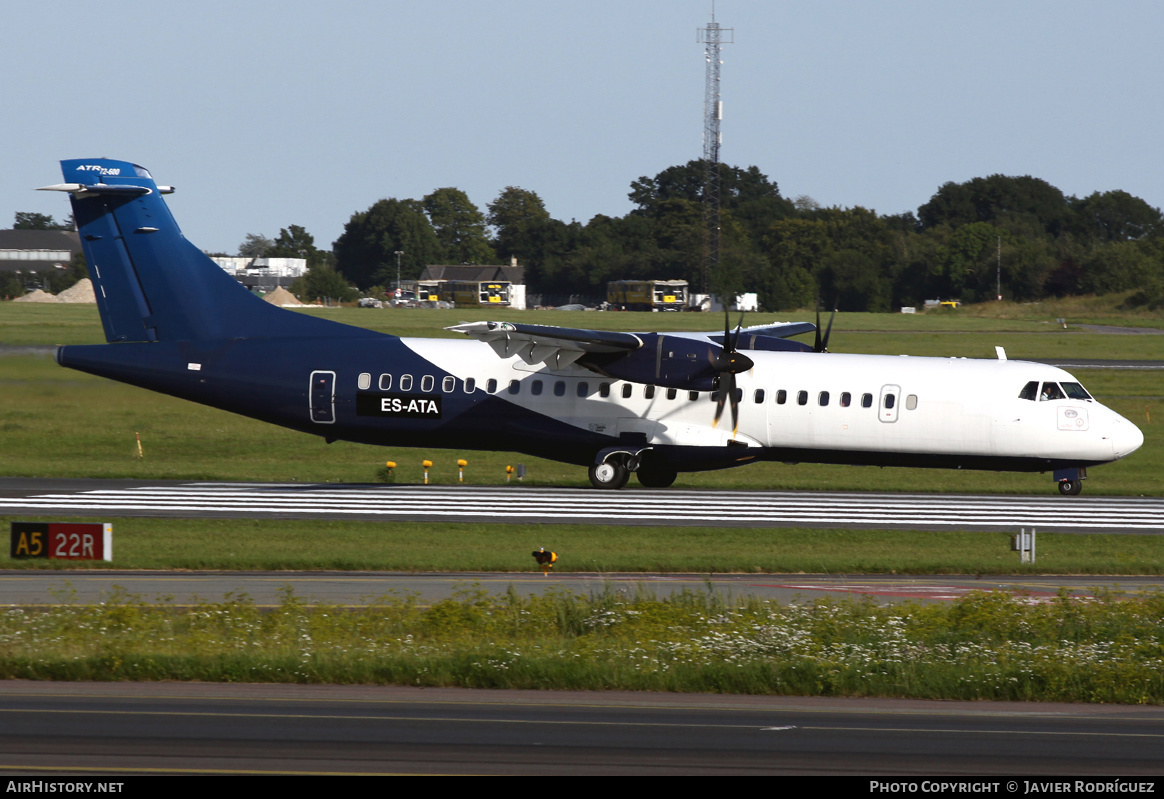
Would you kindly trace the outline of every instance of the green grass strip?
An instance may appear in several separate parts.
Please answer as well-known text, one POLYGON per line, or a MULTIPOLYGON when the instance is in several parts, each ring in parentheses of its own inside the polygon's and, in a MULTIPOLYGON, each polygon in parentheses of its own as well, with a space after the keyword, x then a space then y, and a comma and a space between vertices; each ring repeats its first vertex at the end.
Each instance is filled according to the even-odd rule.
POLYGON ((121 591, 104 604, 0 610, 0 679, 103 680, 188 680, 248 682, 397 684, 489 688, 623 690, 1161 704, 1164 698, 1164 594, 1128 599, 1109 594, 1088 601, 1065 594, 1042 605, 1000 592, 977 592, 950 604, 877 606, 865 600, 786 605, 756 599, 729 601, 712 592, 687 592, 662 601, 646 593, 629 599, 609 589, 587 596, 558 591, 542 596, 494 595, 470 586, 458 596, 423 608, 410 597, 386 598, 372 607, 352 609, 304 603, 288 591, 274 610, 258 609, 245 595, 188 609, 147 604, 121 591))
MULTIPOLYGON (((293 520, 209 520, 126 518, 113 521, 114 563, 0 559, 4 568, 47 569, 125 569, 453 571, 536 572, 530 552, 543 546, 560 554, 554 572, 973 574, 1081 574, 1147 575, 1164 573, 1164 536, 1039 533, 1037 564, 1020 565, 1018 554, 1010 551, 1010 533, 789 528, 675 527, 396 522, 391 523, 293 520)), ((11 518, 0 519, 5 531, 11 518)))

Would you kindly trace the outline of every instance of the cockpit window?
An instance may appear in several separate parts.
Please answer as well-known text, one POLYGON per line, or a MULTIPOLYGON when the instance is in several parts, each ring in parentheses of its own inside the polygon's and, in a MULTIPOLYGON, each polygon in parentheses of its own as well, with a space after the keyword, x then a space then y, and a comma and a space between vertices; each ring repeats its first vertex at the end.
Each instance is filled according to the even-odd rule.
POLYGON ((1019 398, 1032 401, 1036 400, 1038 393, 1039 381, 1032 381, 1027 383, 1020 392, 1019 398))
POLYGON ((1070 399, 1081 400, 1090 400, 1092 398, 1080 384, 1076 382, 1064 382, 1060 384, 1070 399))
POLYGON ((1043 382, 1040 397, 1040 401, 1056 400, 1065 398, 1064 393, 1057 383, 1043 382))

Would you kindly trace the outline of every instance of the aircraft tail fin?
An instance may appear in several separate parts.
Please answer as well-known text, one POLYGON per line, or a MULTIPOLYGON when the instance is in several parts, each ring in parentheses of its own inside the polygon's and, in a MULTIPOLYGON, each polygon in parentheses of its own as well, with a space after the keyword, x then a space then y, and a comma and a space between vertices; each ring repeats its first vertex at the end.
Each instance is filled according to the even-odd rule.
POLYGON ((253 295, 184 237, 161 196, 174 190, 157 184, 147 170, 129 162, 106 159, 73 159, 60 162, 66 183, 44 188, 69 192, 80 238, 108 342, 133 342, 340 334, 345 326, 282 310, 253 295))

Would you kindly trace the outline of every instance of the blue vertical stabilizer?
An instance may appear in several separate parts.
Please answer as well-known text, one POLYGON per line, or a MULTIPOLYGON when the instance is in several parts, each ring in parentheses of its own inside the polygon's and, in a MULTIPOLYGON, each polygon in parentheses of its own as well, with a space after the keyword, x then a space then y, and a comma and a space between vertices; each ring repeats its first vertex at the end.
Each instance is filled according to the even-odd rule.
POLYGON ((161 195, 172 190, 157 185, 148 170, 128 162, 106 159, 77 159, 61 161, 65 184, 46 188, 68 191, 108 342, 184 341, 266 337, 367 335, 367 331, 279 309, 250 293, 183 236, 161 195))

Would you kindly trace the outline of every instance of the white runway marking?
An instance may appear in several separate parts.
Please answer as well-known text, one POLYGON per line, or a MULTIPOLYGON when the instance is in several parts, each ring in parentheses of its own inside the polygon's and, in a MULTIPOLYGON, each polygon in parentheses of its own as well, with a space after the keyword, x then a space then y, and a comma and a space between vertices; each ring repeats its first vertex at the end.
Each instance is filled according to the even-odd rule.
POLYGON ((189 483, 175 485, 36 494, 17 498, 0 498, 0 514, 98 514, 145 516, 212 516, 381 520, 448 520, 453 521, 735 526, 799 526, 998 530, 1032 526, 1041 531, 1164 533, 1164 500, 1136 498, 1036 497, 868 494, 804 492, 680 491, 603 491, 525 487, 324 485, 320 484, 189 483))

